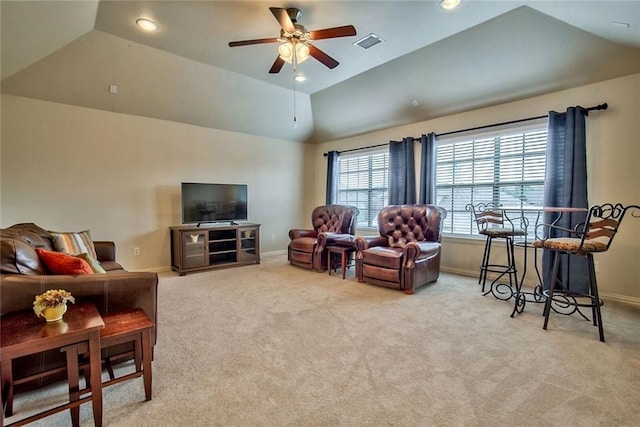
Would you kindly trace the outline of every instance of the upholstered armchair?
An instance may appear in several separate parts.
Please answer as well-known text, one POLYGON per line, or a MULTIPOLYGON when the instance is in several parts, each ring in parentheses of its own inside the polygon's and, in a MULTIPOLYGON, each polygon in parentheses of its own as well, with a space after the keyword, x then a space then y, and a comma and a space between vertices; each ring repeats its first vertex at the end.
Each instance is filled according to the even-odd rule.
POLYGON ((356 226, 356 221, 359 211, 356 207, 347 205, 324 205, 314 208, 311 215, 312 229, 291 229, 289 233, 290 243, 288 247, 288 258, 291 264, 298 266, 312 269, 319 272, 326 271, 327 267, 326 244, 340 244, 353 245, 356 226))
POLYGON ((407 294, 414 294, 416 289, 438 279, 440 270, 441 236, 442 222, 446 216, 444 208, 428 205, 393 205, 383 208, 378 215, 379 237, 357 237, 355 241, 356 247, 356 276, 358 281, 395 289, 401 289, 407 294))

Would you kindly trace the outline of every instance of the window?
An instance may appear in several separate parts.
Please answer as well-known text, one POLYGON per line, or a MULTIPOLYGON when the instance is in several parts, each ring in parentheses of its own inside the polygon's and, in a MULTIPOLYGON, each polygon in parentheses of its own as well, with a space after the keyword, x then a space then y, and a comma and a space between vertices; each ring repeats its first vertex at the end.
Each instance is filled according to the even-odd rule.
POLYGON ((360 211, 357 221, 357 228, 377 228, 377 216, 380 210, 388 204, 388 166, 389 162, 388 147, 365 153, 361 151, 357 154, 347 155, 340 155, 338 159, 338 203, 356 206, 360 211))
MULTIPOLYGON (((491 134, 474 135, 463 137, 439 139, 436 154, 436 194, 437 204, 449 211, 444 223, 444 232, 452 234, 477 235, 477 225, 472 221, 472 214, 464 209, 468 203, 493 203, 507 207, 542 206, 545 174, 547 134, 545 122, 508 130, 494 130, 491 134)), ((535 212, 528 219, 531 225, 535 223, 535 212)))

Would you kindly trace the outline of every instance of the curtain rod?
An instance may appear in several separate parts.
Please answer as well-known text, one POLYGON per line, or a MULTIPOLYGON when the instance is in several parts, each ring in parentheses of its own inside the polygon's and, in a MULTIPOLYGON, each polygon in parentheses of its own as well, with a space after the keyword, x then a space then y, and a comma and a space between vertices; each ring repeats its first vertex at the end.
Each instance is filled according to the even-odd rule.
MULTIPOLYGON (((548 117, 548 114, 539 116, 526 118, 510 121, 485 125, 482 126, 452 131, 436 134, 436 137, 440 136, 444 136, 471 131, 484 129, 492 127, 506 125, 535 120, 542 119, 548 117)), ((388 145, 388 143, 384 143, 370 146, 340 151, 338 151, 339 154, 343 153, 363 150, 367 149, 380 147, 388 145)), ((605 103, 601 104, 591 107, 584 109, 587 113, 594 110, 607 110, 609 104, 605 103)), ((326 157, 329 154, 327 153, 322 154, 326 157)), ((415 139, 420 139, 420 137, 416 137, 415 139)))
MULTIPOLYGON (((488 128, 498 126, 514 124, 522 122, 531 121, 546 118, 548 117, 548 113, 547 115, 543 115, 510 121, 498 123, 465 129, 436 134, 436 137, 441 136, 445 136, 460 133, 488 128)), ((607 102, 599 105, 587 108, 584 109, 587 113, 594 110, 607 110, 608 106, 607 102)))

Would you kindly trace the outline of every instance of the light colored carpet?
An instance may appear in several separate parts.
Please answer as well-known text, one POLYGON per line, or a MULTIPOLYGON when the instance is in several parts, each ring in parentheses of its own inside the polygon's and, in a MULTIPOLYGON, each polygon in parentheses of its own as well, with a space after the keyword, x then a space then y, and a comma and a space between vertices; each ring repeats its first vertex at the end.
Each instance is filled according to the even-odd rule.
MULTIPOLYGON (((285 255, 266 256, 260 265, 190 274, 183 278, 169 272, 160 276, 159 297, 158 343, 155 349, 153 401, 144 402, 142 378, 111 386, 104 391, 104 424, 108 426, 144 426, 167 425, 212 426, 561 426, 640 426, 640 309, 607 302, 603 309, 606 344, 598 341, 597 328, 578 317, 552 316, 548 331, 542 330, 542 305, 529 304, 524 313, 510 319, 512 302, 499 301, 490 296, 482 296, 475 278, 442 274, 439 281, 409 296, 398 291, 357 283, 351 268, 347 280, 287 265, 285 255)), ((65 398, 65 384, 59 384, 42 391, 19 395, 15 402, 16 415, 65 398)), ((43 420, 38 426, 70 426, 68 411, 43 420)), ((84 404, 81 411, 82 425, 93 425, 90 405, 84 404)))

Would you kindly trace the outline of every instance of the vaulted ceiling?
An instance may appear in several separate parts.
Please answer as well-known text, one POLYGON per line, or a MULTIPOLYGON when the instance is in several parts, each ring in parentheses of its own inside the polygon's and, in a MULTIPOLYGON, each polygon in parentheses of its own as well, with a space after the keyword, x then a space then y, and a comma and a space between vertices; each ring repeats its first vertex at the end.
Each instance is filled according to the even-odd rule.
POLYGON ((448 12, 435 1, 299 1, 279 3, 271 1, 0 1, 1 24, 1 69, 3 93, 280 139, 309 142, 326 141, 528 97, 640 72, 640 1, 498 1, 464 0, 459 8, 448 12), (313 41, 314 45, 341 62, 333 71, 312 58, 293 69, 288 63, 279 74, 267 73, 277 55, 277 43, 229 48, 228 41, 278 37, 280 27, 268 7, 297 7, 303 12, 299 20, 309 31, 351 24, 356 27, 357 36, 313 41), (154 33, 143 33, 134 23, 140 17, 150 18, 160 26, 154 33), (366 50, 353 43, 372 32, 384 41, 366 50), (308 80, 294 85, 293 74, 303 74, 308 80))

